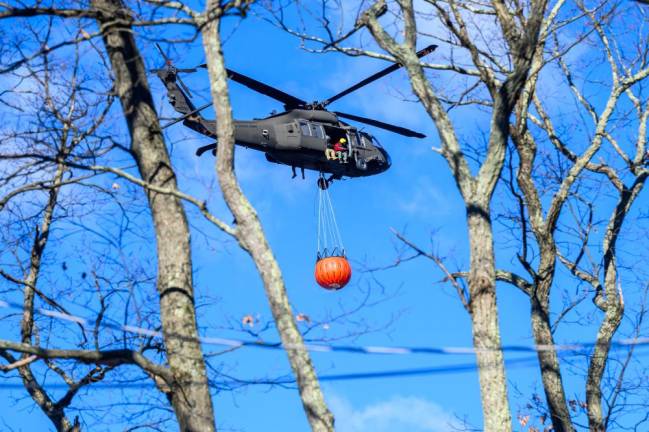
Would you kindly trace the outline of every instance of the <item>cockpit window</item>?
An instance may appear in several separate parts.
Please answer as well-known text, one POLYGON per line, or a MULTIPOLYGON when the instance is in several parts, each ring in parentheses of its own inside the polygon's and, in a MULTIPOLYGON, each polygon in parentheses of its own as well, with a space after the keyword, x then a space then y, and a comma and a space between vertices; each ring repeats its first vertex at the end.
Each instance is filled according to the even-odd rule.
POLYGON ((300 128, 302 135, 307 136, 311 136, 317 138, 324 139, 325 135, 324 131, 321 125, 319 124, 302 121, 299 121, 300 128))
POLYGON ((364 147, 364 144, 360 139, 357 133, 358 132, 352 131, 354 130, 349 130, 348 132, 348 136, 351 140, 351 144, 352 148, 357 147, 364 147))
POLYGON ((303 136, 310 136, 311 134, 309 126, 309 124, 305 122, 300 122, 300 128, 303 136))
POLYGON ((368 135, 363 133, 361 134, 360 135, 361 140, 360 138, 361 146, 364 147, 371 147, 371 141, 368 135))
POLYGON ((318 124, 311 123, 310 125, 311 131, 311 136, 323 139, 325 136, 322 126, 318 124))
POLYGON ((379 148, 383 148, 381 144, 379 143, 378 139, 374 136, 372 136, 372 141, 375 147, 379 148))

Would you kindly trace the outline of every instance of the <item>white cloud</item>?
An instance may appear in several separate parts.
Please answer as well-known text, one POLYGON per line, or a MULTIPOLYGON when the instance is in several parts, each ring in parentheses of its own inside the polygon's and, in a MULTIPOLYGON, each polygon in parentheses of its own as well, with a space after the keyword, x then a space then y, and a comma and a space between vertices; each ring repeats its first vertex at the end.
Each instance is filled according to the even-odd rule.
POLYGON ((381 401, 358 408, 353 407, 349 401, 341 397, 334 395, 327 399, 336 419, 336 431, 341 432, 390 432, 399 431, 420 432, 445 432, 456 431, 461 427, 459 421, 437 404, 422 398, 411 396, 394 396, 387 400, 381 401))
POLYGON ((450 214, 454 209, 454 201, 457 200, 458 192, 454 190, 448 191, 443 191, 438 184, 429 178, 425 177, 419 177, 413 182, 410 190, 395 197, 394 201, 400 211, 410 216, 416 216, 425 219, 432 217, 450 214))

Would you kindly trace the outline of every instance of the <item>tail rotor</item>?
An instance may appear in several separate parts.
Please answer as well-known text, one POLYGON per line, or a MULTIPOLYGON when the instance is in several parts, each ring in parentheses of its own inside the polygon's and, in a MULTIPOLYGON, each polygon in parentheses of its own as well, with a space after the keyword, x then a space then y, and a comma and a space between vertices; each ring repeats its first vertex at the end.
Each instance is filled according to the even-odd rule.
POLYGON ((165 68, 159 69, 152 69, 150 72, 158 73, 163 72, 171 73, 175 75, 178 83, 184 92, 186 92, 187 96, 192 97, 191 91, 189 89, 184 83, 178 73, 192 73, 198 70, 195 68, 189 68, 179 69, 174 66, 172 60, 168 56, 162 49, 160 45, 157 42, 155 45, 163 58, 165 62, 165 68))

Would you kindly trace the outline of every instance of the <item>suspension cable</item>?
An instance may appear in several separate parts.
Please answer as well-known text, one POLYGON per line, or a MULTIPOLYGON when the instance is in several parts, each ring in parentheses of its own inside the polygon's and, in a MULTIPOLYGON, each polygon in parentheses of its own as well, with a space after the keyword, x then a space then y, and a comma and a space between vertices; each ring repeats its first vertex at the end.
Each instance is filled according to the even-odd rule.
POLYGON ((321 174, 319 181, 318 208, 317 248, 318 256, 331 254, 338 250, 338 253, 344 255, 344 246, 337 222, 333 205, 324 176, 321 174))

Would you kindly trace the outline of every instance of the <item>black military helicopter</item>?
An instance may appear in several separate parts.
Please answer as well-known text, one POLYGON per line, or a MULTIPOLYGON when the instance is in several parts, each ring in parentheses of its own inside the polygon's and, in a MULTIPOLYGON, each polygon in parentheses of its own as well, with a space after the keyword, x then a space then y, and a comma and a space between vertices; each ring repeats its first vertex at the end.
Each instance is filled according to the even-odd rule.
MULTIPOLYGON (((318 186, 326 188, 332 180, 347 177, 357 177, 374 175, 386 171, 391 165, 391 158, 373 135, 339 120, 343 118, 380 128, 408 137, 425 138, 423 134, 408 129, 372 119, 336 111, 329 111, 325 108, 333 102, 374 81, 400 68, 401 64, 392 65, 337 94, 321 102, 310 103, 227 68, 229 78, 253 90, 283 103, 285 111, 265 118, 247 121, 235 120, 235 143, 239 145, 264 152, 268 161, 292 166, 293 178, 297 177, 295 169, 300 168, 304 179, 304 169, 315 170, 321 174, 318 186), (331 175, 324 181, 324 173, 331 175)), ((190 101, 191 93, 178 74, 196 72, 197 68, 187 69, 176 68, 158 45, 158 48, 167 63, 164 68, 153 70, 165 85, 170 103, 182 116, 163 126, 163 128, 182 121, 184 125, 211 138, 216 138, 216 120, 206 120, 200 113, 212 103, 197 107, 190 101)), ((199 147, 195 153, 199 156, 211 149, 214 155, 217 143, 199 147)), ((417 57, 423 57, 436 49, 437 45, 430 45, 417 53, 417 57)), ((198 68, 207 68, 205 63, 198 68)))

